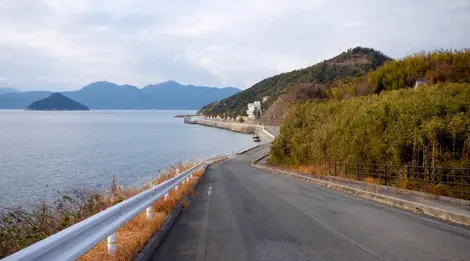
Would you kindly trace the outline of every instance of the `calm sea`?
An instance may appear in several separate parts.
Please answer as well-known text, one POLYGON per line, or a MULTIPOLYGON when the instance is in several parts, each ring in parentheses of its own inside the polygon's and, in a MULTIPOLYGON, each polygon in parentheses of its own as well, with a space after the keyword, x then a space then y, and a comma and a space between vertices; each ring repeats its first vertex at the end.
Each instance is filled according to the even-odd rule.
POLYGON ((50 200, 59 192, 66 192, 73 188, 86 189, 106 189, 115 175, 118 182, 127 185, 152 176, 165 167, 180 161, 185 161, 232 153, 253 144, 251 136, 197 125, 185 125, 182 118, 174 118, 176 114, 194 113, 190 111, 100 111, 78 112, 43 112, 12 110, 0 110, 0 207, 9 207, 21 204, 29 205, 43 199, 50 200))

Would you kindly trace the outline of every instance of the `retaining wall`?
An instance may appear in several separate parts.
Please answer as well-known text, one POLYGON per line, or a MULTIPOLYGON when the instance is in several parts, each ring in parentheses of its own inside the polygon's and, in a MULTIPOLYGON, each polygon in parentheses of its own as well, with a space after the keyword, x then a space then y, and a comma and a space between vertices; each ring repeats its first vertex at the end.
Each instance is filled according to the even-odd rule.
POLYGON ((195 123, 206 126, 213 127, 230 130, 231 131, 250 134, 256 134, 265 139, 271 140, 275 137, 270 133, 265 130, 263 126, 259 125, 248 124, 240 123, 228 122, 211 120, 201 119, 200 118, 195 120, 195 123))

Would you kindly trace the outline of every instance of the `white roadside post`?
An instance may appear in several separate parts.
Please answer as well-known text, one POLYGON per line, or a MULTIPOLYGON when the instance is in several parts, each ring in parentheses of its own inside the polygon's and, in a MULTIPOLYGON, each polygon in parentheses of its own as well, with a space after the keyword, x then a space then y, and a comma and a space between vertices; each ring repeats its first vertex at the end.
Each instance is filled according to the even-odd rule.
POLYGON ((113 255, 116 253, 117 249, 117 240, 116 231, 107 237, 107 240, 108 254, 113 255))
MULTIPOLYGON (((151 205, 147 207, 146 210, 146 217, 147 221, 151 221, 152 219, 152 205, 151 205)), ((151 182, 149 188, 149 189, 153 187, 153 182, 151 182)))
POLYGON ((167 200, 168 200, 169 196, 169 193, 167 193, 164 195, 164 199, 167 200))
MULTIPOLYGON (((179 168, 176 168, 176 176, 180 175, 179 174, 179 168)), ((178 189, 178 185, 176 186, 175 187, 175 191, 179 190, 178 189)))
POLYGON ((152 205, 150 205, 150 206, 146 208, 146 217, 147 221, 151 221, 152 219, 152 205))

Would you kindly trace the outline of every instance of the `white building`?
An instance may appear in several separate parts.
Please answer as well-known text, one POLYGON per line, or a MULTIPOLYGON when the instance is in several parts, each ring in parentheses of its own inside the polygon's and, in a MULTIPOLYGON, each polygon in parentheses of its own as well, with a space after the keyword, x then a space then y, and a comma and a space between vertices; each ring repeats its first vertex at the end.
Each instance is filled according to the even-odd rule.
POLYGON ((261 103, 260 101, 256 101, 252 103, 248 103, 248 107, 247 112, 248 118, 255 118, 255 113, 254 115, 255 109, 257 109, 261 112, 262 112, 261 107, 261 103))

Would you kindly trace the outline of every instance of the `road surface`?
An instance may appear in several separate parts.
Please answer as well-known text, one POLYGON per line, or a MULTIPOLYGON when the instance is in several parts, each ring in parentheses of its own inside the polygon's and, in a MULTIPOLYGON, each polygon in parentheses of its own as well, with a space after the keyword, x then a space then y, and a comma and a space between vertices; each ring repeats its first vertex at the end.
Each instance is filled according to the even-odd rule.
POLYGON ((189 206, 178 219, 167 238, 156 252, 153 260, 192 260, 196 261, 241 260, 361 260, 470 260, 470 229, 444 222, 424 216, 395 209, 334 191, 288 177, 253 168, 249 164, 249 160, 261 155, 267 148, 261 147, 244 155, 210 166, 200 183, 196 195, 189 206))

